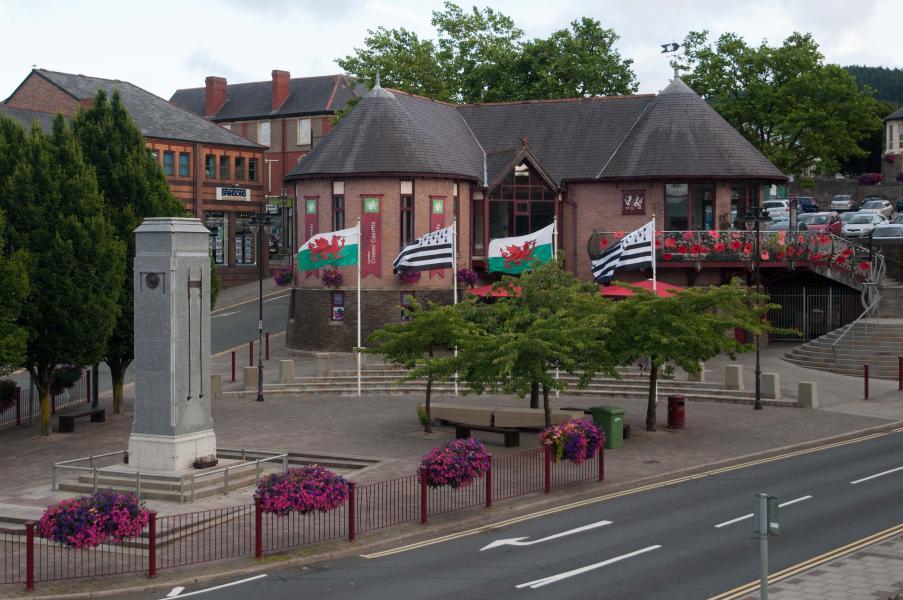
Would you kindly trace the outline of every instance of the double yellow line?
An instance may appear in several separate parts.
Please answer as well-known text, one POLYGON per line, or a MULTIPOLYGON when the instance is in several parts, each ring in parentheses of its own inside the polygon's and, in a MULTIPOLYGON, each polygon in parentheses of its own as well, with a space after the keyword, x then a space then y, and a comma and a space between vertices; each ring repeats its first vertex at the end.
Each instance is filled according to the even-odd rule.
MULTIPOLYGON (((903 534, 903 523, 897 525, 807 560, 770 575, 768 579, 769 585, 800 574, 813 568, 869 546, 878 542, 903 534)), ((708 600, 734 600, 756 592, 760 585, 760 581, 753 581, 713 597, 708 600)))

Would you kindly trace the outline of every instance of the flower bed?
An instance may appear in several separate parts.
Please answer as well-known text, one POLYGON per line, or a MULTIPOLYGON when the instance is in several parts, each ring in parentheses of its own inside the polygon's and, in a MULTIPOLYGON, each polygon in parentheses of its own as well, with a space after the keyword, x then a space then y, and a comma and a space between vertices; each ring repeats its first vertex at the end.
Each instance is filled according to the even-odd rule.
POLYGON ((110 541, 117 542, 138 537, 150 519, 148 513, 134 494, 107 490, 97 492, 90 496, 68 499, 47 507, 37 526, 38 535, 72 548, 90 548, 110 541))
POLYGON ((557 460, 566 459, 576 464, 581 464, 586 460, 592 458, 604 442, 604 434, 597 426, 587 419, 580 419, 566 422, 562 424, 553 426, 539 433, 541 443, 551 445, 557 460))
POLYGON ((490 458, 483 444, 474 438, 451 440, 445 446, 433 449, 422 457, 421 464, 420 477, 425 473, 426 481, 430 487, 435 488, 447 485, 453 488, 464 487, 476 479, 483 476, 490 468, 490 458))
POLYGON ((327 512, 340 506, 348 497, 350 487, 346 479, 319 465, 308 465, 298 468, 293 468, 283 473, 273 474, 261 479, 258 484, 253 498, 260 499, 262 508, 266 512, 281 515, 286 515, 292 512, 306 513, 314 511, 327 512))

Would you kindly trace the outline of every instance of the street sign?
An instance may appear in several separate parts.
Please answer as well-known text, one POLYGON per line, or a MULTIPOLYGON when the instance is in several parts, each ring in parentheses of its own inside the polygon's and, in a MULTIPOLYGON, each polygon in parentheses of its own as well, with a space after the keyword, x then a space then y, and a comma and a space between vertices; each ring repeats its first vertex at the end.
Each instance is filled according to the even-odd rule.
POLYGON ((756 533, 763 535, 771 534, 776 536, 779 532, 779 509, 778 498, 773 496, 763 494, 759 494, 754 506, 754 529, 756 533), (763 496, 766 498, 764 504, 758 500, 763 496))

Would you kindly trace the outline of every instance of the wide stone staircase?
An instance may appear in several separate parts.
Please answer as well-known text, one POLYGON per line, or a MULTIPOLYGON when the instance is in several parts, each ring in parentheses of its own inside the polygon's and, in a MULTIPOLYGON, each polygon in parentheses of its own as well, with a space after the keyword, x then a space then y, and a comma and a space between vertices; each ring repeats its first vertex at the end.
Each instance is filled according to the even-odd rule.
POLYGON ((863 376, 863 365, 869 365, 869 376, 885 379, 895 379, 898 375, 898 359, 903 353, 903 318, 864 318, 849 325, 839 328, 794 349, 784 356, 787 361, 804 367, 846 375, 863 376))

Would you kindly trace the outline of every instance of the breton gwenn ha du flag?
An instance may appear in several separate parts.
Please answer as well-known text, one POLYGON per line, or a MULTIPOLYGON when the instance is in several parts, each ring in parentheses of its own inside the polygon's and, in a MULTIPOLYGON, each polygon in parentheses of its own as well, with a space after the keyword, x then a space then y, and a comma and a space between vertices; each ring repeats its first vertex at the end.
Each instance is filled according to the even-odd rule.
POLYGON ((594 279, 598 283, 608 283, 613 277, 616 270, 638 270, 645 267, 652 267, 654 259, 653 253, 654 227, 654 220, 623 237, 620 242, 604 252, 596 259, 591 262, 591 268, 594 279))
POLYGON ((423 235, 402 250, 393 263, 393 267, 400 272, 423 271, 433 269, 453 268, 453 245, 454 236, 453 227, 447 227, 423 235))

